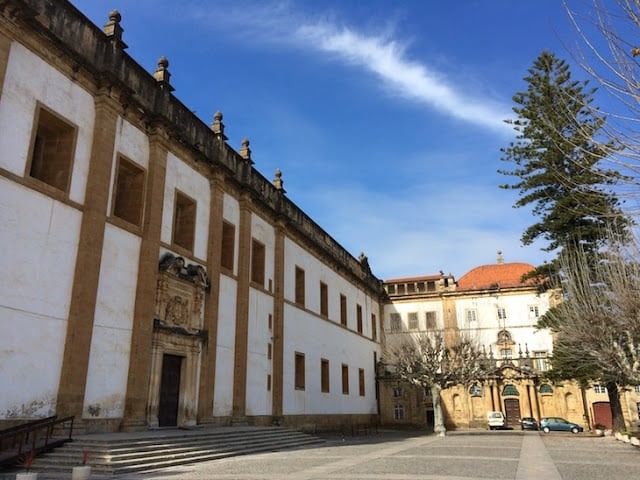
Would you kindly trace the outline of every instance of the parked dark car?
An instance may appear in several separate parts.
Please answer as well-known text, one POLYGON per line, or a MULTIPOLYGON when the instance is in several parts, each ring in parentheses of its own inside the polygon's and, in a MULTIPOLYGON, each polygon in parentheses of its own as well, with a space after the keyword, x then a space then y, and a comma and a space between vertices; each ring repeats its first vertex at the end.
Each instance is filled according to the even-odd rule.
POLYGON ((532 417, 523 417, 521 420, 521 429, 524 430, 538 430, 539 427, 536 419, 532 417))
POLYGON ((548 433, 551 431, 569 431, 575 434, 583 431, 583 427, 575 423, 571 422, 559 417, 547 417, 541 419, 540 424, 540 429, 546 433, 548 433))

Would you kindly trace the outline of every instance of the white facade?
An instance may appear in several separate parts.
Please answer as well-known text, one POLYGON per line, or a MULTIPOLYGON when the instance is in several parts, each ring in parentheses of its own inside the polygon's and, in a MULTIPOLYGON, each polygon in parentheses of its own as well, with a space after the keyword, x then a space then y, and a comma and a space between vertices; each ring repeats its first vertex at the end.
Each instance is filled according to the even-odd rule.
MULTIPOLYGON (((113 85, 105 88, 98 64, 113 51, 110 38, 75 14, 65 0, 57 0, 49 13, 60 18, 46 24, 24 23, 16 30, 0 12, 0 245, 3 251, 0 267, 7 273, 0 282, 0 385, 13 385, 0 393, 0 421, 72 414, 88 428, 114 429, 176 424, 229 423, 235 418, 269 424, 273 416, 295 425, 297 416, 320 423, 342 425, 347 417, 372 418, 377 414, 374 360, 380 357, 380 326, 373 332, 372 322, 380 320, 379 283, 365 264, 352 257, 309 219, 276 186, 264 181, 248 160, 224 143, 224 134, 202 128, 202 123, 164 90, 158 89, 158 78, 143 72, 123 51, 115 56, 126 66, 113 73, 113 85), (251 242, 264 244, 264 285, 253 283, 251 242), (40 152, 38 142, 67 140, 62 132, 72 131, 72 154, 40 152), (69 164, 67 189, 29 167, 39 161, 63 173, 69 164), (68 58, 38 30, 45 30, 84 58, 84 69, 78 74, 76 59, 68 58), (294 386, 294 352, 305 353, 305 389, 294 386), (305 305, 296 304, 295 266, 305 270, 305 305), (320 392, 320 358, 330 361, 330 392, 320 392), (233 248, 233 269, 221 268, 222 260, 208 250, 233 248), (328 316, 320 315, 320 281, 328 287, 328 316), (141 200, 125 205, 135 214, 129 218, 116 207, 128 197, 141 200), (347 324, 342 326, 339 294, 347 298, 347 324), (348 365, 349 393, 343 393, 342 365, 348 365), (233 240, 223 237, 223 221, 235 227, 233 240), (284 235, 284 254, 276 259, 278 235, 284 235), (176 240, 176 229, 186 230, 187 246, 176 240), (20 35, 31 28, 37 33, 25 40, 20 35), (178 198, 188 206, 178 215, 178 198), (84 38, 86 45, 73 44, 72 38, 84 38), (277 272, 284 272, 284 283, 279 286, 277 272), (165 414, 174 407, 174 418, 165 414)), ((37 12, 45 3, 28 0, 37 12)))

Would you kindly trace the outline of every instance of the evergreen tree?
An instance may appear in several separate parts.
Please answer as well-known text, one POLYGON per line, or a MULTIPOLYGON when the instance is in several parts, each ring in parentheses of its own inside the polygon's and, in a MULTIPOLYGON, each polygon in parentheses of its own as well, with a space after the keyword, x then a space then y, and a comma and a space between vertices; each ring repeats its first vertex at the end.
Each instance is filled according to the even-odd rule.
POLYGON ((607 227, 617 232, 626 232, 628 221, 621 211, 617 197, 605 189, 622 178, 617 171, 599 169, 598 162, 615 150, 615 144, 598 142, 597 136, 606 120, 591 106, 595 89, 587 89, 589 83, 572 80, 569 65, 551 53, 544 50, 535 61, 524 79, 528 84, 527 91, 518 93, 513 97, 517 119, 506 121, 514 126, 517 133, 516 140, 503 149, 503 161, 515 164, 513 170, 498 170, 501 174, 516 177, 515 183, 502 185, 501 188, 519 190, 520 196, 514 207, 533 206, 533 214, 540 219, 524 231, 521 241, 527 246, 537 239, 545 239, 549 244, 542 250, 549 251, 562 250, 578 243, 585 252, 595 252, 602 242, 607 227))

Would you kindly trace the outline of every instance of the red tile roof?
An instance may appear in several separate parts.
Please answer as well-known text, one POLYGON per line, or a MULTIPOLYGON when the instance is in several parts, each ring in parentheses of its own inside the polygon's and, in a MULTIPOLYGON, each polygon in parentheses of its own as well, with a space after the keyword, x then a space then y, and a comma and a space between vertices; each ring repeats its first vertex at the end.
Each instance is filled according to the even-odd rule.
POLYGON ((534 283, 530 280, 522 284, 521 277, 525 274, 535 269, 532 265, 526 263, 512 262, 479 266, 469 271, 458 280, 458 290, 479 290, 497 288, 505 288, 523 286, 534 283))

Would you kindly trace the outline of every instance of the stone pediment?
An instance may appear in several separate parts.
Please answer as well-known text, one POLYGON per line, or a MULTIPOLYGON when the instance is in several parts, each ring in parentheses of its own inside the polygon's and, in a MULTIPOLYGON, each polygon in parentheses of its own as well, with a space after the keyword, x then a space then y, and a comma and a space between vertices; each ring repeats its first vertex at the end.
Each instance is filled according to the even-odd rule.
POLYGON ((154 324, 155 328, 161 327, 192 334, 199 332, 203 329, 203 312, 205 292, 209 289, 210 285, 205 269, 201 265, 186 264, 185 260, 170 253, 165 253, 160 260, 157 284, 157 291, 154 318, 154 324))

